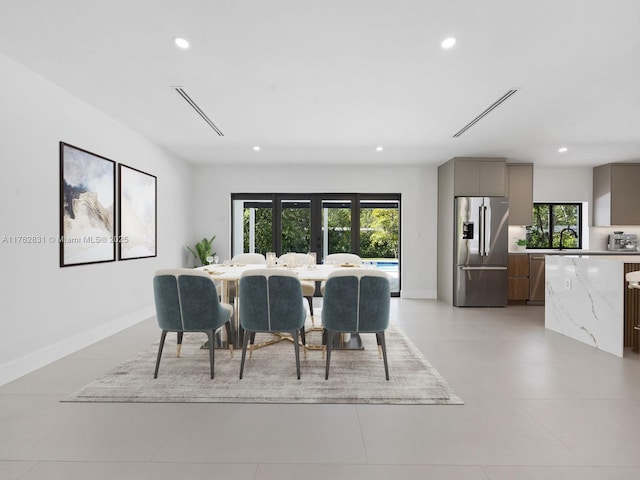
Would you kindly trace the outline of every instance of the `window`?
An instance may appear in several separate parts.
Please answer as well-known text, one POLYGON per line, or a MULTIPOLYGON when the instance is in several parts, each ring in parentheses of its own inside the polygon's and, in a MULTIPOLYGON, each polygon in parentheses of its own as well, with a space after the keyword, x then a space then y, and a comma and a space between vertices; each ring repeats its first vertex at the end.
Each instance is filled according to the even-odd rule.
POLYGON ((260 253, 264 255, 269 251, 273 251, 272 232, 273 219, 272 216, 272 201, 268 199, 264 200, 256 199, 257 200, 243 202, 238 205, 238 214, 242 213, 242 235, 234 235, 234 239, 238 241, 242 240, 242 248, 233 248, 239 253, 247 252, 256 253, 260 253))
POLYGON ((581 231, 582 207, 581 203, 534 203, 533 212, 533 225, 527 227, 526 241, 528 249, 580 249, 582 244, 581 231))
POLYGON ((289 252, 305 253, 310 251, 316 252, 320 262, 327 254, 344 252, 355 253, 390 275, 392 296, 400 296, 400 194, 374 194, 268 193, 256 194, 232 194, 232 255, 247 252, 265 253, 272 251, 279 255, 289 252))

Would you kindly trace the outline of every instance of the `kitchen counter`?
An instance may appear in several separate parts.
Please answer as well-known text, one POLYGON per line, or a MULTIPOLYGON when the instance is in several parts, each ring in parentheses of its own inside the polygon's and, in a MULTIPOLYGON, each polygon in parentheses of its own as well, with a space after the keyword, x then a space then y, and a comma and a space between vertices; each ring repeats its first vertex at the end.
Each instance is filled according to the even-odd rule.
POLYGON ((586 252, 579 254, 564 254, 547 255, 545 271, 545 327, 549 329, 618 356, 623 356, 624 334, 624 294, 626 286, 624 280, 624 271, 625 263, 640 264, 640 258, 637 254, 627 255, 615 255, 586 252))
POLYGON ((640 255, 640 252, 636 251, 629 251, 623 250, 619 251, 597 250, 581 250, 567 249, 563 250, 553 249, 522 249, 520 250, 510 250, 508 254, 533 254, 556 255, 632 255, 640 255))

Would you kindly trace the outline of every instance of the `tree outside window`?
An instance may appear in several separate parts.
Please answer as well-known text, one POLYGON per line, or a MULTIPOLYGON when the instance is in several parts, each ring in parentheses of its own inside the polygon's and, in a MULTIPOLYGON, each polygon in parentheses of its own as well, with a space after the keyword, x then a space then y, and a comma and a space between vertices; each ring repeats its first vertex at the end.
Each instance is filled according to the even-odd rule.
POLYGON ((399 212, 397 206, 394 204, 387 208, 372 208, 362 207, 360 223, 361 227, 360 234, 360 255, 364 258, 389 258, 394 259, 398 258, 399 242, 399 212))
POLYGON ((527 248, 534 249, 577 249, 581 248, 581 211, 582 205, 578 203, 535 203, 533 210, 533 225, 527 227, 527 233, 526 238, 527 248), (562 246, 560 243, 562 238, 562 246))

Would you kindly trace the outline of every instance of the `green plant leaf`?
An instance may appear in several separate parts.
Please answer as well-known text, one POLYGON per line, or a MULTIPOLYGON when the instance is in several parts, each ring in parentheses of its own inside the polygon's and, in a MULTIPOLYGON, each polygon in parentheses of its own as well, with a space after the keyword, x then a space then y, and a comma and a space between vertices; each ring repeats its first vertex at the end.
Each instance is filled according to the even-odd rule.
POLYGON ((196 243, 195 247, 195 251, 191 248, 187 246, 185 248, 194 255, 195 258, 200 261, 201 265, 207 265, 207 257, 215 255, 215 252, 212 252, 213 241, 215 238, 215 234, 211 239, 203 238, 200 242, 196 243))

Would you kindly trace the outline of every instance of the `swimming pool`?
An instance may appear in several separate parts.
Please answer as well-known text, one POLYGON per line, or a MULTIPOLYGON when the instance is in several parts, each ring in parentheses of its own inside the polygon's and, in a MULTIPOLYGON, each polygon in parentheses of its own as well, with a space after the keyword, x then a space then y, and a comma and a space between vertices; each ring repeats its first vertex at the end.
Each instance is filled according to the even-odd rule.
POLYGON ((393 272, 397 272, 398 270, 398 262, 396 261, 385 261, 375 260, 373 261, 376 267, 377 268, 384 271, 393 272))
POLYGON ((371 260, 375 265, 376 269, 386 272, 390 277, 390 289, 392 293, 396 293, 400 291, 399 288, 399 266, 398 261, 390 260, 371 260))

